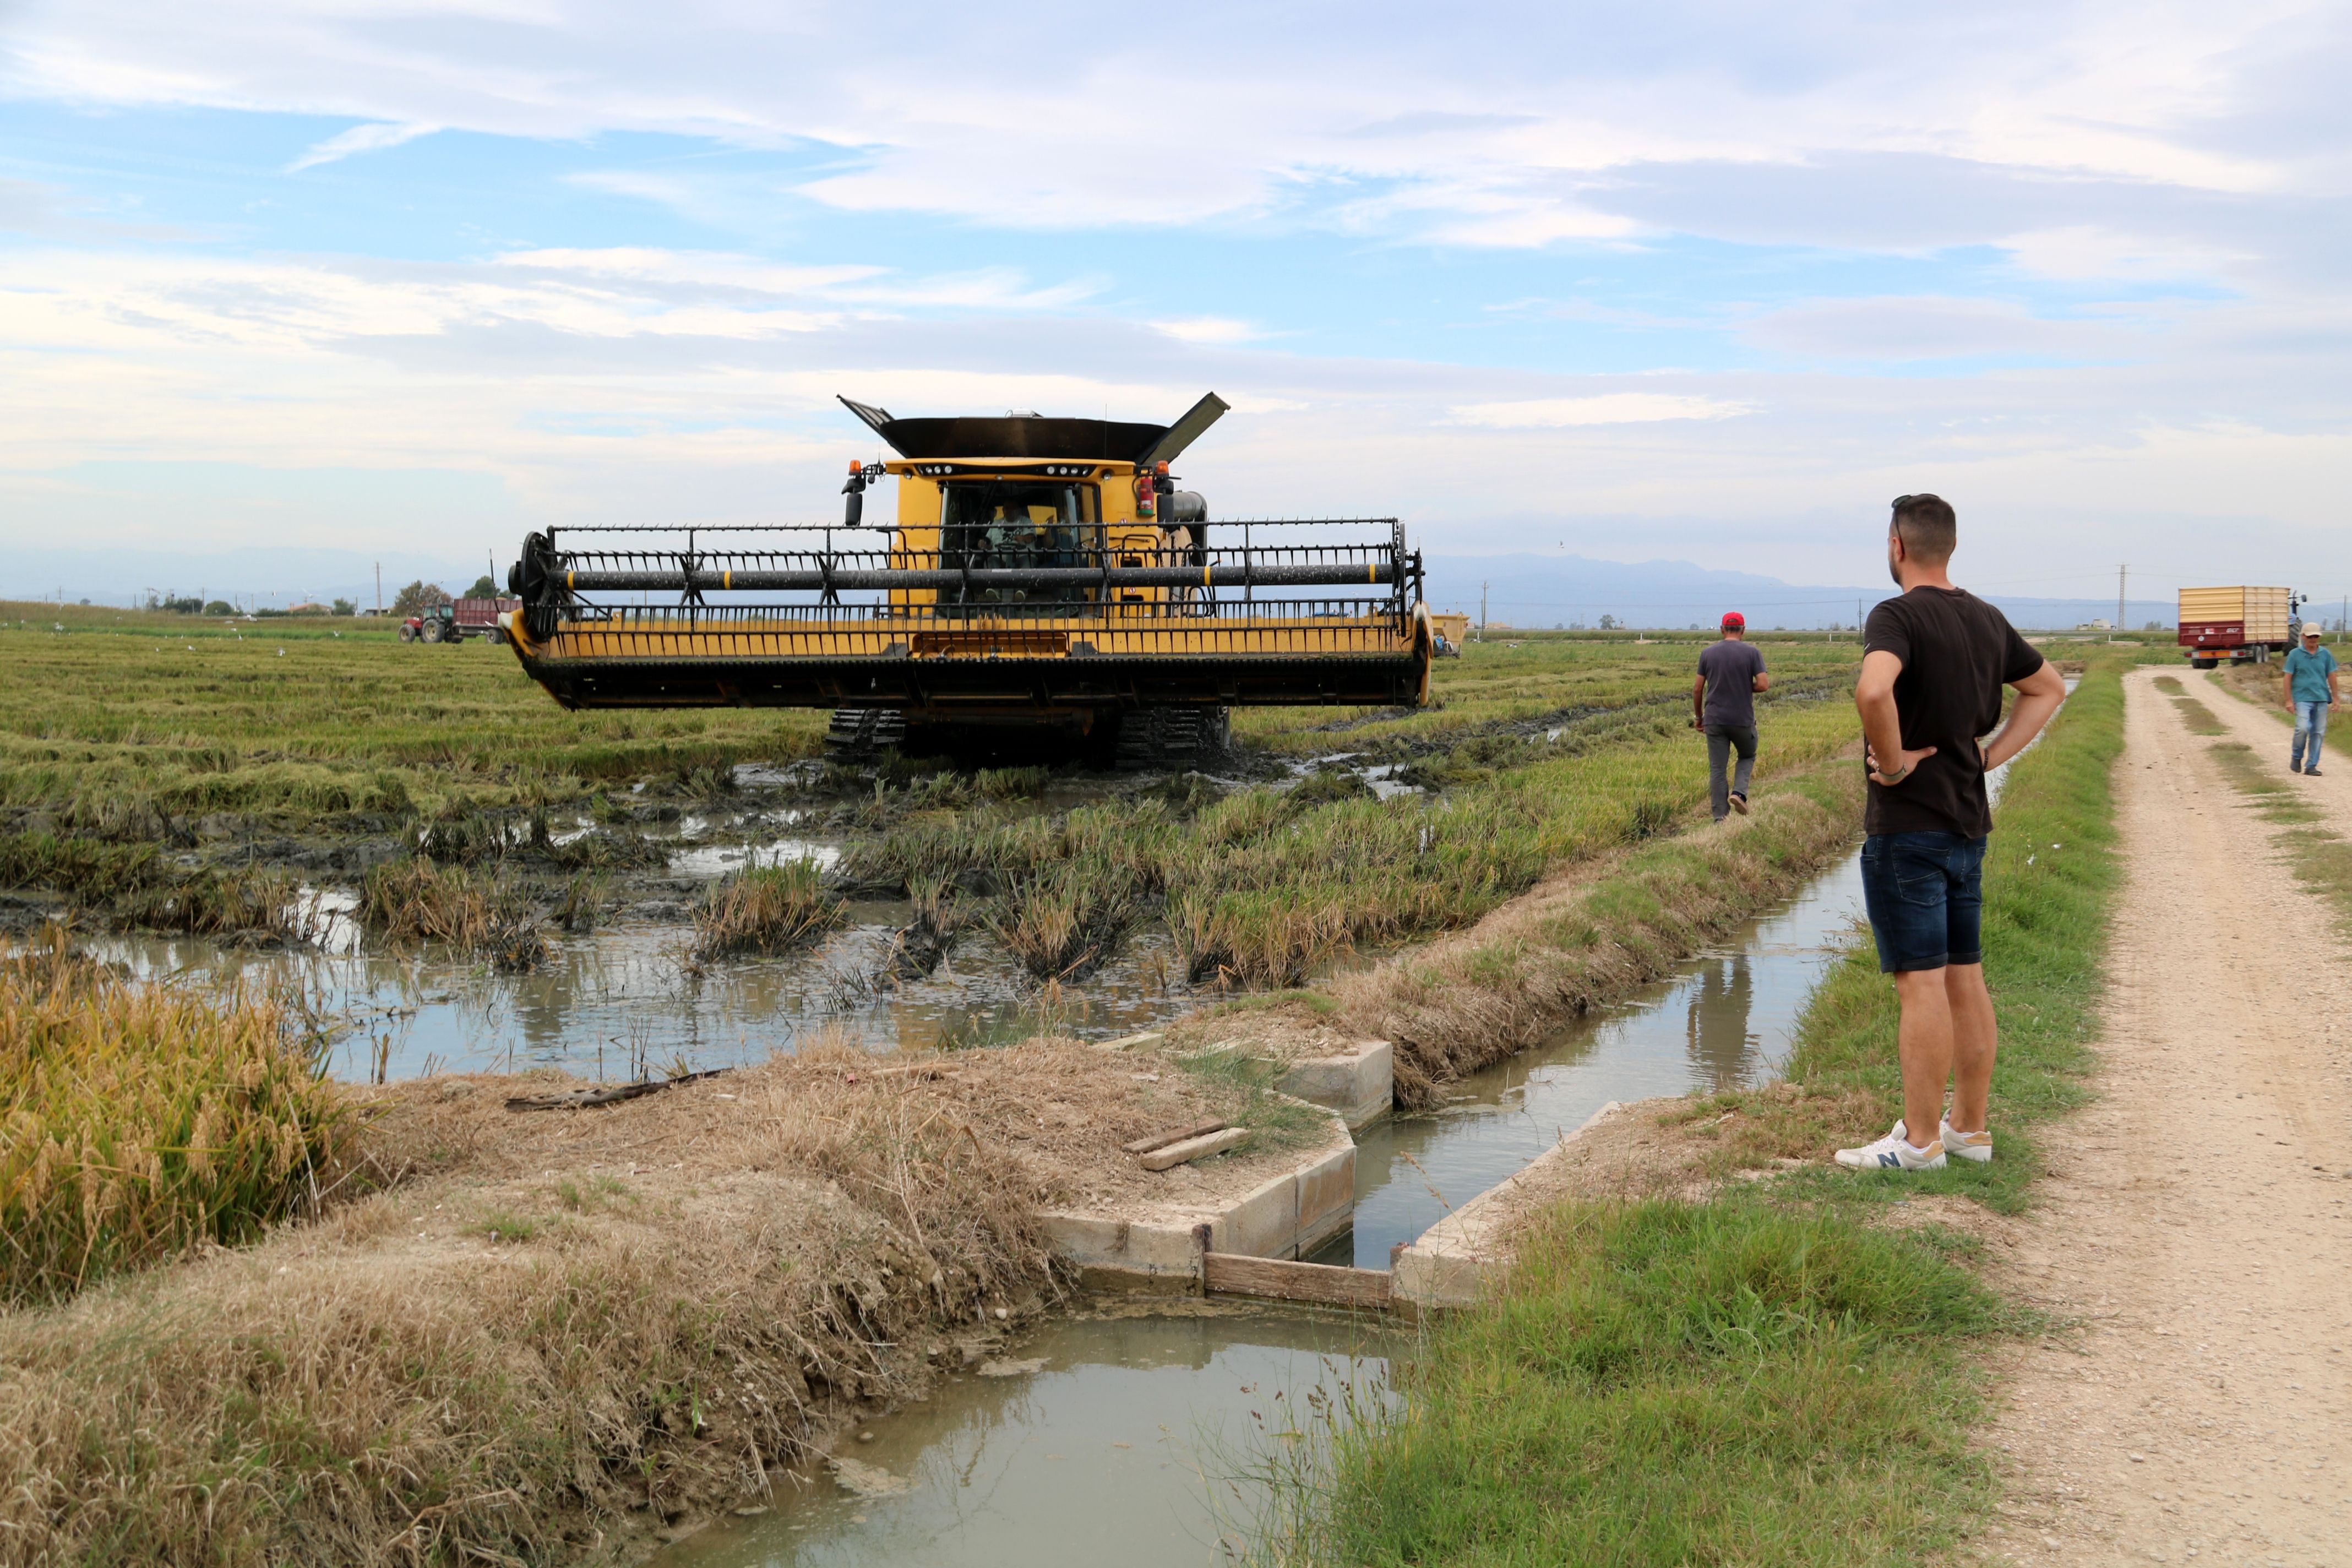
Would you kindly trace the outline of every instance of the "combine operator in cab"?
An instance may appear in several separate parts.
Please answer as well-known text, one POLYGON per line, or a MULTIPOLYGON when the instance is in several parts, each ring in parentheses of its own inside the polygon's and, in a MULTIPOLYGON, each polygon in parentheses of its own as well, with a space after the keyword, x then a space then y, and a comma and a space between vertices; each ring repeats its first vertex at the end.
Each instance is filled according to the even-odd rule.
POLYGON ((1225 748, 1229 709, 1252 705, 1416 705, 1425 700, 1434 636, 1422 596, 1422 567, 1395 520, 1216 521, 1200 495, 1176 489, 1169 465, 1227 409, 1211 394, 1171 426, 1034 416, 903 419, 845 398, 841 401, 898 455, 850 467, 843 523, 799 527, 569 529, 530 536, 509 580, 522 606, 503 617, 518 659, 555 699, 572 708, 791 706, 829 708, 835 750, 1063 749, 1141 765, 1197 765, 1225 748), (867 522, 866 492, 886 478, 897 479, 896 521, 867 522))

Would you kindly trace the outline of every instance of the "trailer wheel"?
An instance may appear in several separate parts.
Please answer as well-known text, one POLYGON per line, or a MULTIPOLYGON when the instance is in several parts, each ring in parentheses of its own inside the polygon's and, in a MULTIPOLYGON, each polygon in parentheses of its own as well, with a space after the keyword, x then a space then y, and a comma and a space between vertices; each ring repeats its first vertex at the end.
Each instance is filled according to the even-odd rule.
POLYGON ((503 629, 494 626, 487 630, 485 634, 486 640, 492 646, 503 646, 508 639, 503 629))
POLYGON ((2198 658, 2190 659, 2191 668, 2200 670, 2211 669, 2217 667, 2218 659, 2207 658, 2198 658))

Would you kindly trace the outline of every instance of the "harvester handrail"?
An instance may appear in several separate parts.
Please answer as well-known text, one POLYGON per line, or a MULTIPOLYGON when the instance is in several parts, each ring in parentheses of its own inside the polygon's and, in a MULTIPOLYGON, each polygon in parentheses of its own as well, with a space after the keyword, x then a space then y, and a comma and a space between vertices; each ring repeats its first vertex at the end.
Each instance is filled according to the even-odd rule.
MULTIPOLYGON (((667 533, 688 534, 726 532, 842 531, 896 532, 899 524, 851 524, 836 521, 828 523, 582 524, 552 526, 543 531, 551 543, 559 533, 667 533)), ((1367 518, 1243 518, 1204 519, 1202 525, 1220 529, 1237 526, 1390 527, 1399 521, 1392 517, 1367 518)), ((1132 526, 1154 526, 1148 519, 1132 526)))

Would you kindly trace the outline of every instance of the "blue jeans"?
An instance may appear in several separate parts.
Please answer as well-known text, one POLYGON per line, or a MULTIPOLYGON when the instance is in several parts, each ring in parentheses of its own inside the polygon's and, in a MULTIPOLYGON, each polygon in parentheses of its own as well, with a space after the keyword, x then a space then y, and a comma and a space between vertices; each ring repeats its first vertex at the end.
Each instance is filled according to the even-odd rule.
POLYGON ((1981 963, 1981 868, 1988 840, 1949 832, 1922 831, 1869 836, 1865 840, 1860 862, 1865 904, 1884 973, 1922 971, 1981 963))
POLYGON ((2307 701, 2298 700, 2294 703, 2294 731, 2291 746, 2291 765, 2305 765, 2306 739, 2308 742, 2308 763, 2315 769, 2319 765, 2330 703, 2323 700, 2307 701))

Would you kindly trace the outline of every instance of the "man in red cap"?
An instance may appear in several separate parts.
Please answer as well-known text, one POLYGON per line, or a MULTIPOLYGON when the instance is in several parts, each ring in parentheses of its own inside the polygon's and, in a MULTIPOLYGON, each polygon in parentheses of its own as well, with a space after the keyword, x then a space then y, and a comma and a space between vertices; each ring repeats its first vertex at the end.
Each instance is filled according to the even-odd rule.
POLYGON ((1706 733, 1709 758, 1711 809, 1717 823, 1735 810, 1745 816, 1748 810, 1748 794, 1758 749, 1753 695, 1769 689, 1769 679, 1760 651, 1744 641, 1745 619, 1734 610, 1722 616, 1721 640, 1702 652, 1693 689, 1694 726, 1706 733), (1736 776, 1727 777, 1727 765, 1737 750, 1736 776))

